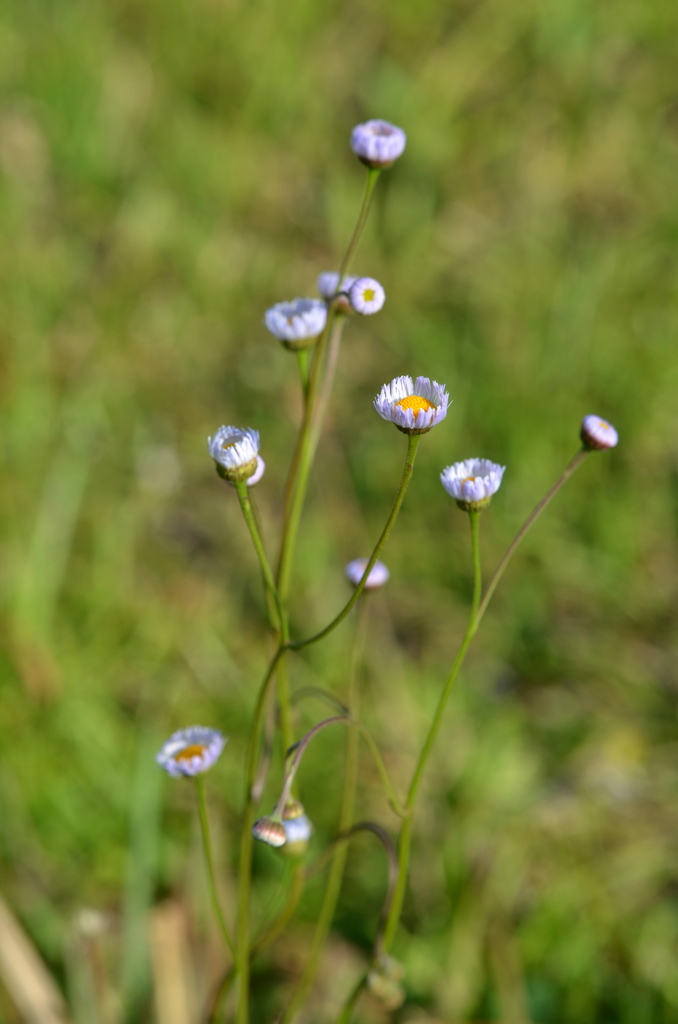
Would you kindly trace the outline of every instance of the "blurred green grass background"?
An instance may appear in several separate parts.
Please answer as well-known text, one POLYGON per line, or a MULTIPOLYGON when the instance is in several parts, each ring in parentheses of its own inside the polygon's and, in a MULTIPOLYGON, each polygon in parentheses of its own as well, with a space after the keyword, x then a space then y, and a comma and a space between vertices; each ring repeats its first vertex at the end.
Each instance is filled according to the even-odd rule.
MULTIPOLYGON (((619 427, 619 450, 591 457, 520 550, 498 592, 449 711, 418 812, 413 871, 397 953, 407 966, 408 1001, 398 1020, 651 1024, 678 1021, 678 739, 676 701, 678 307, 676 301, 678 110, 675 58, 678 8, 655 0, 596 5, 579 0, 433 0, 319 4, 304 0, 7 0, 0 13, 0 126, 2 494, 0 885, 64 992, 76 1023, 152 1020, 153 971, 147 936, 150 908, 169 899, 186 908, 196 1018, 220 964, 209 919, 190 791, 162 779, 151 759, 167 732, 194 721, 221 727, 232 739, 210 782, 226 893, 232 890, 247 725, 266 656, 259 578, 233 496, 215 477, 204 438, 223 422, 258 427, 268 470, 256 494, 272 549, 299 405, 294 362, 262 328, 263 309, 277 300, 312 293, 317 272, 336 266, 359 205, 364 174, 347 147, 350 128, 370 116, 384 117, 406 128, 407 153, 384 178, 355 269, 382 280, 389 298, 381 315, 348 326, 333 405, 304 521, 295 588, 295 631, 324 624, 347 597, 341 567, 377 538, 399 478, 405 441, 374 414, 370 401, 383 382, 405 372, 446 381, 454 402, 446 422, 424 439, 412 487, 386 555, 393 582, 373 603, 364 713, 403 787, 463 626, 469 593, 467 524, 438 485, 442 466, 478 454, 508 465, 503 488, 483 520, 483 562, 489 572, 529 509, 575 451, 580 417, 596 411, 619 427)), ((385 881, 380 851, 362 839, 355 844, 329 958, 307 1020, 317 1020, 346 993, 373 938, 385 881)), ((328 733, 309 754, 301 785, 319 848, 333 835, 342 742, 328 733)), ((260 1011, 298 969, 323 887, 321 877, 310 885, 289 941, 259 967, 260 1011)), ((343 692, 351 623, 293 664, 293 687, 320 685, 343 692)), ((276 900, 284 869, 274 853, 261 849, 256 863, 261 908, 276 900)), ((361 813, 397 828, 365 760, 361 813)), ((323 712, 306 701, 299 705, 299 731, 323 712)), ((0 985, 0 1021, 20 1020, 0 985)), ((377 1004, 365 1003, 362 1020, 385 1020, 377 1004)))

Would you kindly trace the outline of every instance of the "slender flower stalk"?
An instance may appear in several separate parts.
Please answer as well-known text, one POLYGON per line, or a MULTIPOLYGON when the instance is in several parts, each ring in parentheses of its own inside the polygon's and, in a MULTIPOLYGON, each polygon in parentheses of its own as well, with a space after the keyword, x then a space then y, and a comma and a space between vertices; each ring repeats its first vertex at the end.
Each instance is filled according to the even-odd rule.
MULTIPOLYGON (((288 600, 291 578, 291 572, 299 525, 314 453, 314 442, 315 412, 320 383, 320 372, 324 362, 325 352, 336 313, 335 304, 329 308, 325 326, 314 349, 306 392, 304 415, 285 489, 285 505, 281 548, 277 574, 277 583, 283 602, 288 600)), ((339 270, 339 281, 343 280, 347 273, 363 232, 369 213, 376 184, 381 170, 369 167, 364 198, 356 226, 339 270)))
POLYGON ((238 989, 236 1024, 249 1024, 249 956, 250 928, 249 913, 253 841, 252 828, 255 819, 257 802, 254 791, 257 775, 258 755, 270 686, 286 649, 280 644, 270 663, 258 694, 249 740, 246 762, 246 795, 240 846, 238 895, 238 923, 235 948, 238 989))
POLYGON ((507 549, 494 572, 487 586, 486 591, 479 606, 476 618, 476 629, 478 628, 493 594, 513 554, 536 520, 562 487, 570 478, 590 453, 587 449, 580 449, 554 484, 535 507, 522 526, 507 549))
MULTIPOLYGON (((235 486, 243 514, 252 538, 253 543, 260 562, 266 586, 274 602, 278 619, 279 643, 284 646, 289 640, 289 632, 286 614, 272 574, 245 483, 239 481, 235 486)), ((278 681, 278 694, 284 750, 292 743, 291 710, 285 660, 281 659, 278 665, 277 677, 278 681)))
POLYGON ((234 954, 234 944, 222 908, 217 889, 210 829, 205 793, 204 782, 202 775, 195 775, 195 784, 202 839, 206 863, 211 900, 216 919, 225 942, 232 955, 234 954))
POLYGON ((374 760, 382 781, 388 802, 396 814, 402 817, 406 811, 395 790, 390 780, 377 746, 369 730, 359 721, 348 715, 337 715, 319 722, 305 734, 303 738, 287 752, 291 757, 283 784, 282 790, 271 817, 281 816, 284 808, 289 799, 296 774, 306 749, 313 738, 320 732, 331 725, 342 724, 353 727, 359 731, 366 741, 374 760))
POLYGON ((392 529, 401 507, 413 472, 413 468, 420 440, 420 435, 409 433, 407 454, 400 484, 389 518, 366 565, 362 578, 345 606, 338 614, 324 629, 310 637, 299 641, 291 641, 288 645, 291 650, 299 650, 321 640, 336 628, 350 612, 364 590, 368 578, 384 547, 392 529))
POLYGON ((466 632, 443 689, 436 711, 414 771, 406 802, 407 812, 402 825, 399 843, 399 876, 384 935, 384 948, 387 952, 393 943, 401 914, 408 874, 414 811, 422 777, 439 731, 448 701, 469 647, 500 579, 511 557, 531 527, 553 498, 585 459, 588 452, 582 449, 571 461, 556 482, 538 503, 512 541, 498 565, 481 600, 481 580, 478 527, 480 512, 469 511, 471 528, 474 583, 470 616, 466 632))
MULTIPOLYGON (((280 1023, 289 1024, 306 999, 317 973, 321 956, 334 915, 340 892, 348 850, 347 843, 341 842, 336 845, 333 851, 330 869, 325 886, 324 895, 306 964, 280 1023)), ((359 734, 356 729, 348 729, 346 739, 346 758, 340 810, 337 830, 340 836, 349 832, 353 819, 358 764, 359 734)), ((368 607, 364 598, 361 604, 354 640, 348 686, 347 701, 348 715, 357 720, 359 712, 359 676, 367 635, 368 607)))

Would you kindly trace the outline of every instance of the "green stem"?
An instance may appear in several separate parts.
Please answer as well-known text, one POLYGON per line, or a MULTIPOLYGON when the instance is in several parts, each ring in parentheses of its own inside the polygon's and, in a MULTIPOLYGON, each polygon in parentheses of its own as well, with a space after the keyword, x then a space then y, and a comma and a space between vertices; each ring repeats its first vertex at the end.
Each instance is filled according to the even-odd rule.
POLYGON ((333 386, 341 345, 341 341, 346 320, 346 315, 336 315, 330 334, 324 375, 316 403, 316 407, 313 418, 311 448, 314 453, 317 447, 333 386))
POLYGON ((238 986, 238 997, 236 1015, 237 1024, 249 1024, 249 908, 251 885, 251 867, 253 839, 252 832, 256 811, 256 800, 253 791, 257 774, 258 752, 264 720, 269 688, 286 649, 279 646, 270 664, 258 695, 249 739, 246 763, 246 803, 241 833, 238 892, 238 922, 235 951, 238 986))
POLYGON ((391 947, 400 918, 406 888, 409 865, 414 810, 424 771, 437 737, 451 692, 474 634, 481 591, 481 577, 479 547, 479 512, 469 512, 471 531, 474 577, 471 610, 467 630, 438 702, 437 708, 416 766, 408 793, 406 804, 408 812, 403 823, 399 844, 399 872, 394 895, 384 933, 384 950, 388 951, 391 947))
POLYGON ((255 941, 252 947, 251 956, 256 956, 271 944, 284 931, 294 915, 306 880, 306 873, 302 864, 296 864, 293 870, 292 879, 287 901, 277 917, 255 941))
POLYGON ((307 393, 309 374, 309 348, 307 347, 296 351, 297 360, 300 376, 302 391, 305 401, 307 393))
POLYGON ((496 587, 514 552, 529 530, 539 516, 562 487, 584 461, 589 453, 588 449, 581 449, 573 458, 556 482, 535 507, 523 524, 504 554, 491 578, 477 612, 476 621, 476 630, 482 619, 496 587))
POLYGON ((353 234, 339 270, 338 287, 340 288, 344 277, 348 274, 368 217, 374 192, 380 173, 380 168, 368 168, 366 188, 360 213, 353 234))
POLYGON ((334 724, 342 724, 356 728, 364 737, 373 756, 385 790, 389 804, 397 815, 403 817, 406 811, 389 779, 384 763, 377 746, 368 729, 360 722, 347 715, 338 715, 317 723, 312 729, 307 732, 301 740, 288 750, 288 755, 293 754, 284 779, 281 794, 272 813, 281 815, 289 798, 296 774, 306 749, 310 742, 319 732, 334 724))
POLYGON ((225 942, 232 955, 234 954, 234 945, 222 909, 218 894, 214 865, 213 853, 205 793, 204 778, 198 774, 195 778, 196 791, 202 838, 208 877, 211 901, 218 924, 225 942))
POLYGON ((288 633, 287 618, 283 606, 268 560, 261 535, 248 493, 246 481, 237 481, 235 487, 242 512, 252 539, 255 550, 258 557, 266 586, 274 601, 278 618, 278 626, 283 644, 287 641, 288 633))
POLYGON ((293 650, 299 650, 322 639, 335 629, 349 613, 359 598, 363 591, 370 573, 380 554, 389 536, 399 512, 412 476, 414 463, 419 443, 421 439, 421 435, 408 435, 408 449, 400 485, 390 515, 371 556, 368 561, 362 577, 348 602, 335 618, 322 630, 316 634, 303 640, 289 642, 288 647, 293 650))
MULTIPOLYGON (((256 519, 250 500, 245 482, 239 482, 235 484, 240 505, 259 559, 266 586, 273 599, 278 617, 279 643, 283 646, 289 641, 289 630, 287 616, 270 567, 256 519)), ((292 741, 292 724, 289 685, 287 677, 285 657, 282 657, 278 666, 278 694, 283 742, 283 749, 287 749, 292 741)))
MULTIPOLYGON (((284 515, 281 548, 277 574, 278 589, 284 602, 289 598, 292 565, 298 531, 314 453, 314 425, 316 421, 316 404, 324 355, 336 312, 334 304, 330 304, 325 327, 315 346, 305 396, 304 416, 289 472, 285 490, 284 515)), ((359 217, 340 269, 339 284, 347 272, 363 231, 370 209, 375 186, 379 175, 378 170, 369 169, 365 193, 359 217)))
POLYGON ((350 1024, 351 1019, 359 998, 366 985, 368 976, 366 972, 359 980, 356 984, 336 1021, 336 1024, 350 1024))
MULTIPOLYGON (((348 850, 348 843, 340 842, 335 847, 323 899, 306 965, 281 1020, 281 1024, 289 1024, 305 1001, 316 976, 321 956, 334 915, 340 892, 348 850)), ((340 835, 348 832, 352 825, 357 777, 359 742, 360 737, 357 729, 348 729, 346 740, 346 755, 345 772, 337 831, 340 835)), ((348 714, 355 720, 358 716, 359 692, 359 670, 364 651, 367 625, 367 603, 362 601, 356 630, 350 669, 347 699, 348 714)))
POLYGON ((583 449, 576 454, 555 483, 534 508, 505 552, 488 584, 485 594, 480 601, 481 582, 479 554, 478 514, 470 513, 474 574, 473 596, 468 626, 460 648, 452 666, 439 701, 437 709, 415 769, 407 799, 407 814, 403 822, 399 844, 399 876, 384 936, 384 950, 388 950, 393 942, 402 910, 409 866, 414 808, 424 771, 440 727, 449 697, 471 642, 476 632, 498 583, 511 557, 526 534, 553 498, 586 458, 588 451, 583 449))

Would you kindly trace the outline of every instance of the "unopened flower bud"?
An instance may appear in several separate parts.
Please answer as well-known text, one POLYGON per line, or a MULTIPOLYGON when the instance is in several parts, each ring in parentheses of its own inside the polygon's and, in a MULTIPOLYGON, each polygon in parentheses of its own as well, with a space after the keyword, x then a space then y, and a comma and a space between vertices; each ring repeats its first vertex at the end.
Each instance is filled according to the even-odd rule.
POLYGON ((446 491, 455 498, 459 507, 465 511, 480 511, 489 504, 492 496, 498 489, 501 484, 505 468, 486 459, 472 458, 446 467, 439 476, 446 491))
POLYGON ((386 1009, 391 1011, 399 1008, 405 1000, 405 992, 401 983, 405 974, 403 966, 392 957, 382 954, 377 962, 370 970, 367 977, 367 986, 372 995, 380 1001, 386 1009))
POLYGON ((305 853, 310 839, 313 833, 313 826, 308 816, 304 813, 302 808, 302 813, 295 818, 283 818, 283 825, 286 835, 285 852, 294 856, 299 856, 305 853))
POLYGON ((353 129, 351 137, 351 148, 363 163, 372 168, 387 168, 403 153, 406 143, 406 136, 403 130, 386 121, 375 119, 358 125, 353 129))
POLYGON ((328 302, 332 302, 337 313, 350 314, 353 310, 347 294, 353 284, 358 279, 354 276, 346 275, 339 284, 339 274, 335 272, 322 272, 317 279, 317 287, 322 297, 328 302))
POLYGON ((385 293, 383 287, 374 279, 364 277, 356 279, 350 288, 348 294, 351 307, 357 312, 363 315, 370 315, 376 313, 383 307, 385 300, 385 293))
MULTIPOLYGON (((388 581, 390 574, 388 569, 383 562, 377 560, 370 571, 365 584, 365 590, 372 590, 380 588, 388 581)), ((359 558, 353 560, 347 564, 344 571, 347 578, 354 587, 358 586, 368 564, 368 559, 364 558, 359 558)))
POLYGON ((618 443, 618 434, 616 430, 610 423, 595 415, 587 415, 583 420, 580 435, 584 447, 590 450, 606 450, 615 447, 618 443))
POLYGON ((293 820, 301 817, 305 813, 304 808, 300 801, 293 797, 290 797, 285 804, 282 815, 283 822, 293 820))
POLYGON ((313 345, 325 327, 327 318, 327 306, 322 300, 308 298, 297 298, 291 301, 279 303, 268 309, 265 314, 264 322, 267 329, 289 349, 296 351, 313 345))
POLYGON ((259 444, 259 435, 257 431, 247 428, 243 429, 233 426, 221 426, 213 437, 208 437, 208 450, 215 462, 218 474, 231 483, 241 482, 259 474, 258 479, 264 474, 259 464, 263 462, 258 456, 259 444))
POLYGON ((287 835, 286 830, 281 821, 271 816, 266 816, 257 820, 252 827, 252 833, 254 838, 276 848, 284 846, 287 841, 287 835))

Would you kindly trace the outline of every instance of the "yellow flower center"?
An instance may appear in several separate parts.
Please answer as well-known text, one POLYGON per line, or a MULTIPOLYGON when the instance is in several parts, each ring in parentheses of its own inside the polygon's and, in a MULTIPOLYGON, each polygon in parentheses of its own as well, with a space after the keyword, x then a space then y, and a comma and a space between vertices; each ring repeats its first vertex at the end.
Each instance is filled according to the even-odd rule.
POLYGON ((194 757, 201 757, 207 749, 205 745, 199 744, 193 744, 185 747, 174 756, 174 761, 188 761, 194 757))
POLYGON ((611 425, 605 421, 603 420, 599 420, 598 423, 599 427, 601 427, 606 430, 607 430, 611 429, 611 425))
POLYGON ((476 477, 474 476, 470 476, 465 478, 461 481, 462 486, 462 488, 465 483, 469 482, 471 483, 475 481, 476 477))
POLYGON ((412 409, 415 420, 417 419, 419 412, 435 409, 435 405, 427 399, 423 397, 415 395, 411 395, 394 402, 395 406, 399 406, 405 410, 412 409))
POLYGON ((232 441, 228 442, 223 442, 221 445, 222 449, 227 449, 235 446, 237 442, 235 441, 232 441))
POLYGON ((372 302, 375 297, 375 293, 374 289, 366 288, 362 294, 364 301, 368 302, 372 302))

